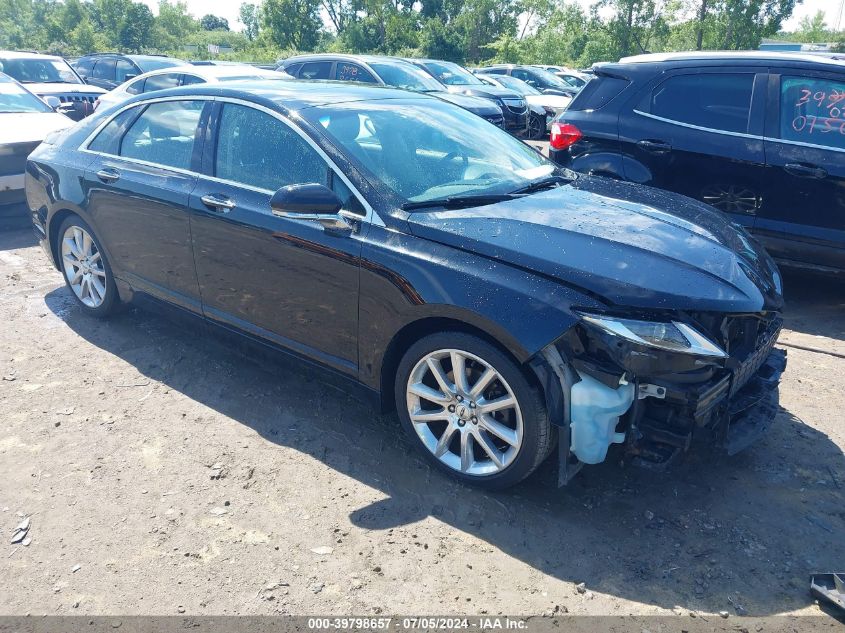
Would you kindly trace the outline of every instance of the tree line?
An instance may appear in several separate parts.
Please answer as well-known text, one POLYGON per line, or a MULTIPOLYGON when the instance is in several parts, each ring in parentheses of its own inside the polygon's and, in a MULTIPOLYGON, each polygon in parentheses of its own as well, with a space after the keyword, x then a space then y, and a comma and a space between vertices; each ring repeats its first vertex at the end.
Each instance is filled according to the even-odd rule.
POLYGON ((597 0, 587 10, 573 0, 269 0, 241 4, 239 16, 244 30, 234 31, 225 19, 210 14, 197 19, 188 13, 186 4, 177 0, 160 0, 156 16, 145 3, 128 0, 0 0, 0 49, 40 50, 68 56, 106 50, 171 54, 181 57, 192 55, 185 46, 197 47, 193 57, 207 57, 208 44, 232 48, 223 58, 270 62, 295 52, 320 51, 388 54, 446 59, 471 65, 488 62, 571 64, 579 67, 643 52, 719 49, 756 49, 764 37, 814 42, 837 42, 845 50, 845 32, 834 32, 822 13, 803 20, 798 30, 785 34, 781 28, 801 0, 597 0))

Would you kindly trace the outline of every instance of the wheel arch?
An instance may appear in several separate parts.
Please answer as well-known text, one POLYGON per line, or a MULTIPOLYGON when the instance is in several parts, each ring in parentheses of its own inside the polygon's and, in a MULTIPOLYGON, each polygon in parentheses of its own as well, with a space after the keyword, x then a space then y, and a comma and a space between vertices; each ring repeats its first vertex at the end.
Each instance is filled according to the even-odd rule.
POLYGON ((531 355, 516 340, 509 336, 502 336, 501 331, 494 335, 491 331, 495 329, 454 316, 424 316, 408 323, 395 333, 386 348, 381 365, 379 390, 381 408, 384 413, 395 409, 393 398, 393 384, 398 366, 405 352, 416 342, 428 335, 441 332, 457 332, 474 335, 500 350, 514 362, 531 382, 542 389, 536 374, 525 364, 531 355))

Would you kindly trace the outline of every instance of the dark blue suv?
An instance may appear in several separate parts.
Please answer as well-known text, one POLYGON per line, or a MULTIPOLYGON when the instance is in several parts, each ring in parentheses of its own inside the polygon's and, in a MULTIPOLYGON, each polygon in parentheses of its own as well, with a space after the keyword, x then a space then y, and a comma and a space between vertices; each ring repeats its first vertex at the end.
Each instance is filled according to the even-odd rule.
POLYGON ((695 53, 643 55, 595 67, 596 75, 552 126, 550 156, 555 162, 578 171, 609 176, 675 191, 711 204, 751 231, 781 264, 845 274, 845 61, 806 54, 764 53, 695 53))

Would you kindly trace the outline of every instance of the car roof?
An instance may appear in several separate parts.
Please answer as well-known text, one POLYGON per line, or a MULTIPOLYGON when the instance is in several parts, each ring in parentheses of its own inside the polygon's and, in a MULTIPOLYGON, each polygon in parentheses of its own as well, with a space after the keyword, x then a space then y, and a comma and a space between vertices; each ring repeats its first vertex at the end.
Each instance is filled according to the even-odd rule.
POLYGON ((143 101, 160 97, 189 95, 236 98, 257 103, 270 102, 284 110, 300 110, 317 106, 362 101, 373 101, 391 99, 422 100, 441 101, 435 97, 380 85, 330 81, 287 79, 281 76, 279 78, 255 79, 209 84, 197 84, 155 92, 137 96, 128 102, 143 101))
POLYGON ((0 58, 9 59, 28 59, 32 58, 54 60, 63 60, 63 58, 59 56, 22 51, 0 51, 0 58))
POLYGON ((272 78, 282 74, 275 71, 261 69, 244 64, 226 65, 222 66, 210 65, 205 65, 199 66, 187 64, 174 66, 153 70, 138 76, 144 77, 175 73, 184 73, 189 74, 207 79, 211 79, 221 77, 237 77, 241 76, 246 77, 250 76, 254 77, 265 76, 272 78))
MULTIPOLYGON (((845 68, 845 61, 829 57, 797 52, 751 51, 691 51, 672 53, 653 53, 624 57, 619 61, 618 65, 629 64, 644 64, 651 63, 666 64, 675 63, 679 65, 695 61, 710 62, 773 63, 796 62, 840 69, 845 68)), ((606 64, 612 66, 617 64, 606 64)))
POLYGON ((410 64, 410 61, 398 57, 381 55, 333 53, 317 53, 313 54, 305 54, 293 56, 279 62, 279 64, 325 60, 341 60, 354 61, 366 63, 375 62, 381 63, 410 64))

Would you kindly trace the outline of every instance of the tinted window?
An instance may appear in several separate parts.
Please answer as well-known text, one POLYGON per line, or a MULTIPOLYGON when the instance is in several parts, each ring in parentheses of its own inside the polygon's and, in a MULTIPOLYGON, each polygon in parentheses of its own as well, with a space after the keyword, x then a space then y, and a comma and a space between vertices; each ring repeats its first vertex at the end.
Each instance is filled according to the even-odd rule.
POLYGON ((585 110, 589 109, 596 110, 603 107, 622 92, 631 82, 620 78, 604 76, 599 76, 589 81, 583 89, 576 97, 570 105, 568 110, 585 110))
POLYGON ((133 64, 127 60, 123 59, 118 59, 116 62, 116 82, 122 83, 132 76, 136 76, 140 74, 133 64))
POLYGON ((295 77, 297 76, 299 70, 303 64, 301 63, 295 63, 288 66, 279 69, 295 77))
POLYGON ((711 74, 679 75, 668 79, 653 90, 650 97, 649 110, 651 114, 676 121, 713 129, 743 133, 747 131, 751 103, 754 74, 711 74))
POLYGON ((174 58, 157 57, 155 58, 135 58, 135 62, 141 69, 144 73, 165 68, 183 65, 186 63, 174 58))
POLYGON ((215 175, 219 178, 273 191, 290 184, 313 183, 327 184, 328 166, 311 146, 286 124, 263 112, 244 106, 226 104, 223 108, 220 124, 215 162, 215 175))
POLYGON ((144 78, 133 81, 126 88, 126 92, 129 94, 140 94, 143 90, 145 82, 144 78))
POLYGON ((320 62, 312 62, 304 63, 299 74, 299 77, 305 79, 329 79, 332 62, 326 61, 322 61, 320 62))
POLYGON ((151 104, 143 113, 132 125, 121 141, 120 156, 183 169, 190 169, 195 133, 204 103, 200 101, 171 101, 151 104))
POLYGON ((72 64, 77 73, 84 77, 89 76, 93 68, 94 62, 93 58, 81 58, 72 64))
POLYGON ((110 121, 100 132, 88 146, 89 150, 115 155, 119 154, 119 147, 120 139, 126 128, 127 123, 132 120, 137 113, 139 108, 132 108, 122 112, 110 121))
POLYGON ((781 76, 780 124, 780 137, 789 140, 845 149, 845 81, 836 81, 827 79, 791 76, 781 76))
POLYGON ((369 65, 378 73, 382 81, 388 85, 399 88, 416 91, 444 91, 443 86, 425 71, 409 63, 399 62, 390 63, 374 62, 369 65))
POLYGON ((205 79, 194 75, 184 74, 182 77, 181 85, 185 86, 186 85, 200 84, 205 83, 205 79))
POLYGON ((163 90, 176 87, 179 85, 180 73, 167 73, 148 77, 145 82, 143 90, 144 93, 150 92, 158 90, 163 90))
POLYGON ((101 59, 95 64, 93 72, 93 77, 96 79, 114 80, 115 76, 115 65, 116 63, 114 59, 101 59))
POLYGON ((336 66, 335 75, 335 79, 343 81, 355 81, 371 83, 376 83, 375 78, 368 71, 356 64, 345 62, 338 62, 336 66))

